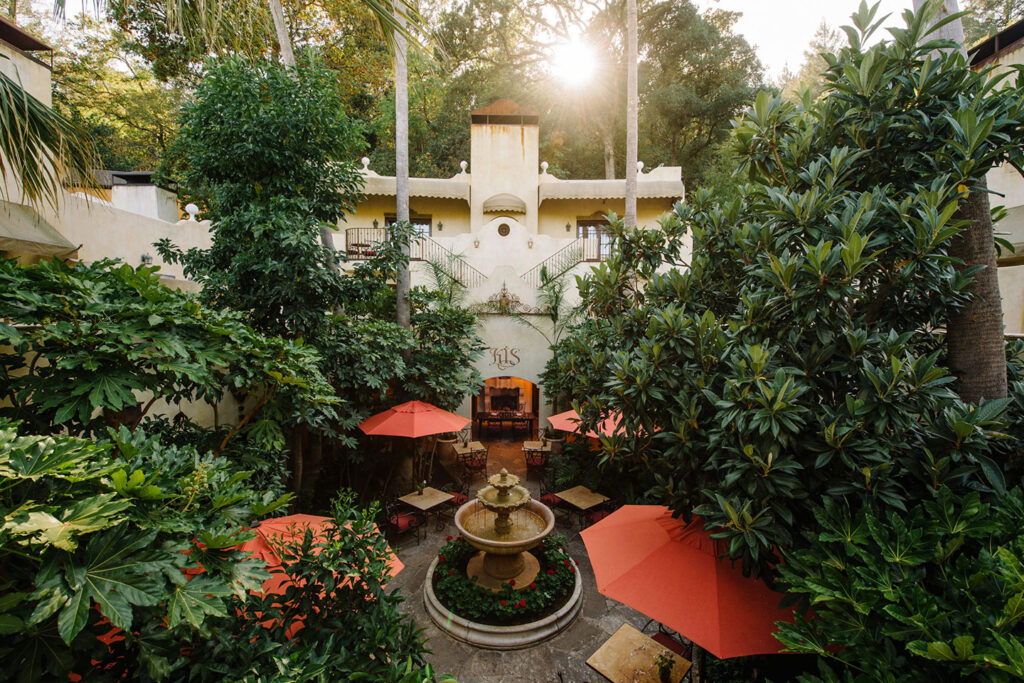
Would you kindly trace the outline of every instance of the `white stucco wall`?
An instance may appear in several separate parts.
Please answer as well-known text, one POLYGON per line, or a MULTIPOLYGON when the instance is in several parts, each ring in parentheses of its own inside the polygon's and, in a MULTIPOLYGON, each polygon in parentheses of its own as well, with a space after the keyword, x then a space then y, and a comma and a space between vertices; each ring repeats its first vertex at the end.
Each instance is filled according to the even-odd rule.
POLYGON ((117 184, 112 186, 112 196, 111 203, 117 208, 133 213, 170 222, 176 222, 180 216, 178 208, 177 194, 152 184, 117 184))
POLYGON ((75 245, 80 245, 79 259, 89 262, 105 258, 118 258, 133 266, 140 266, 143 253, 153 256, 153 265, 159 265, 161 273, 171 275, 178 280, 184 279, 181 266, 164 263, 153 246, 154 242, 166 237, 184 250, 192 247, 207 248, 210 243, 209 222, 178 221, 173 223, 115 208, 108 203, 78 194, 65 195, 57 210, 46 209, 42 211, 45 218, 75 245))
POLYGON ((47 106, 52 106, 51 72, 49 68, 31 59, 12 46, 0 41, 0 71, 13 80, 20 83, 22 88, 47 106))
POLYGON ((515 216, 532 233, 537 233, 538 168, 538 125, 472 124, 471 129, 471 158, 472 188, 470 201, 472 225, 480 225, 490 218, 483 213, 483 203, 495 195, 507 193, 522 199, 526 205, 526 215, 515 216))

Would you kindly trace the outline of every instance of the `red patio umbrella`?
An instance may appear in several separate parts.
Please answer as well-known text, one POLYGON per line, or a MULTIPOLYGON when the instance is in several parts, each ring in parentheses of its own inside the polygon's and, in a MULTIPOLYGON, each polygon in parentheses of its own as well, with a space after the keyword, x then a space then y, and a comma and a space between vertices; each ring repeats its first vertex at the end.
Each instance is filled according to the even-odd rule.
MULTIPOLYGON (((304 514, 295 514, 287 516, 267 519, 260 522, 253 530, 256 534, 253 538, 239 546, 240 550, 246 551, 265 562, 269 570, 281 567, 282 563, 269 541, 281 542, 302 539, 307 528, 312 530, 314 541, 322 541, 326 527, 334 522, 331 518, 304 514)), ((276 573, 264 583, 264 592, 283 592, 287 579, 284 573, 276 573)), ((392 551, 388 562, 389 576, 393 577, 405 567, 392 551)), ((375 524, 374 531, 378 531, 375 524)))
POLYGON ((366 419, 358 427, 368 435, 397 436, 415 438, 443 433, 461 431, 471 420, 421 401, 410 401, 393 407, 366 419))
MULTIPOLYGON (((574 432, 578 431, 581 419, 576 411, 570 410, 554 415, 547 418, 553 427, 558 430, 568 432, 574 432)), ((597 432, 591 430, 586 433, 587 437, 596 439, 603 435, 611 436, 620 431, 621 413, 614 410, 610 415, 598 424, 597 432)))
MULTIPOLYGON (((271 577, 263 582, 263 594, 284 594, 292 580, 288 574, 280 570, 284 564, 273 548, 272 542, 297 540, 303 537, 307 528, 312 530, 314 541, 323 541, 326 527, 334 522, 332 518, 302 514, 295 514, 261 521, 253 530, 256 536, 238 547, 265 562, 267 570, 271 572, 271 577)), ((388 573, 392 579, 405 566, 389 548, 388 573)), ((291 637, 303 626, 301 618, 287 628, 287 637, 291 637)), ((262 622, 265 627, 270 628, 274 623, 273 619, 262 622)), ((343 586, 352 579, 347 579, 339 585, 343 586)), ((323 548, 316 548, 315 552, 321 552, 323 548)), ((374 532, 379 533, 375 524, 374 532)))
POLYGON ((779 653, 783 646, 773 636, 776 621, 793 621, 793 608, 780 608, 778 604, 783 595, 771 590, 761 580, 743 576, 740 565, 719 557, 724 547, 723 543, 710 538, 698 516, 688 524, 674 518, 666 506, 634 506, 623 507, 581 533, 593 567, 599 592, 632 607, 678 632, 719 658, 779 653))

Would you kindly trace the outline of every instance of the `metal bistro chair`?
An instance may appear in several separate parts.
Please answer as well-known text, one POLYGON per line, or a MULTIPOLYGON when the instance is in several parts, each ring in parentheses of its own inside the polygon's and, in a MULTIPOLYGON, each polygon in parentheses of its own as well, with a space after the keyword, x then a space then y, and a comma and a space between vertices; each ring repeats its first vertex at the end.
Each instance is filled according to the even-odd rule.
POLYGON ((485 477, 486 476, 488 457, 488 452, 486 449, 484 452, 467 455, 463 463, 465 469, 469 478, 472 479, 475 475, 479 474, 485 477))
POLYGON ((528 478, 531 473, 537 473, 543 480, 548 462, 548 453, 540 451, 529 451, 524 449, 524 454, 528 478))
POLYGON ((426 529, 426 517, 422 512, 410 510, 402 507, 398 501, 391 500, 385 503, 385 525, 388 532, 397 537, 409 532, 414 532, 418 546, 420 541, 420 529, 426 529))
MULTIPOLYGON (((652 619, 651 618, 640 631, 646 635, 647 630, 653 623, 657 623, 658 629, 656 633, 650 636, 652 640, 687 660, 692 660, 692 643, 684 638, 681 634, 652 619)), ((681 681, 692 680, 691 674, 692 668, 683 677, 681 681)))
POLYGON ((613 512, 622 506, 622 501, 619 499, 613 499, 600 504, 585 513, 584 518, 585 526, 590 526, 602 520, 607 517, 613 512))

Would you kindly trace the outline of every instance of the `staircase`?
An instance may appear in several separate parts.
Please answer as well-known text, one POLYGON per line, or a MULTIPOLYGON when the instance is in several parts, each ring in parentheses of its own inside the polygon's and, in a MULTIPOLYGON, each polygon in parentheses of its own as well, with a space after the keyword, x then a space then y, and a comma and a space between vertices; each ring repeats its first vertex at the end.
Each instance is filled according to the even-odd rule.
MULTIPOLYGON (((456 280, 466 288, 473 288, 483 283, 488 277, 469 264, 461 257, 428 236, 422 236, 410 242, 410 260, 441 262, 456 280)), ((366 260, 375 256, 378 244, 387 238, 387 228, 363 228, 355 227, 345 229, 345 250, 349 261, 366 260)))
POLYGON ((522 278, 534 288, 541 287, 541 270, 546 269, 547 275, 552 279, 559 277, 583 261, 585 245, 583 239, 578 238, 523 274, 522 278))

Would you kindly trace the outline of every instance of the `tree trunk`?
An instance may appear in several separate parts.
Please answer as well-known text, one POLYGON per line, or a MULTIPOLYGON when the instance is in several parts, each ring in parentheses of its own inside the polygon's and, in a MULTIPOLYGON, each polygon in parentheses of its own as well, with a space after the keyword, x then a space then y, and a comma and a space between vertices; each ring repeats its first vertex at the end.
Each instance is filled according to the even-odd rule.
POLYGON ((969 288, 971 299, 964 308, 950 313, 947 328, 948 361, 952 372, 960 379, 959 393, 964 402, 977 403, 981 398, 990 399, 1006 397, 1008 389, 1002 313, 992 223, 986 182, 983 177, 959 208, 958 217, 970 221, 970 226, 954 239, 950 248, 950 254, 962 260, 965 268, 980 265, 985 268, 976 274, 969 288))
POLYGON ((626 228, 633 228, 636 224, 637 205, 638 117, 638 76, 637 71, 638 53, 637 0, 627 0, 627 50, 628 54, 627 79, 627 119, 626 148, 626 185, 624 223, 626 228))
MULTIPOLYGON (((970 222, 968 227, 952 241, 950 253, 963 261, 965 268, 983 264, 984 269, 976 274, 969 289, 972 299, 963 309, 950 313, 947 328, 947 347, 950 369, 960 380, 959 394, 964 401, 975 403, 984 398, 989 399, 1006 397, 1008 391, 1002 313, 993 232, 986 179, 981 177, 959 208, 957 216, 970 222)), ((966 58, 962 21, 958 20, 941 27, 935 37, 957 41, 961 54, 966 58)), ((957 0, 946 0, 934 19, 939 20, 959 11, 957 0)), ((914 0, 914 11, 919 11, 926 0, 914 0)))
POLYGON ((297 497, 302 490, 304 463, 304 451, 306 431, 306 426, 297 426, 293 432, 292 447, 292 491, 297 497))
MULTIPOLYGON (((409 161, 408 138, 408 87, 407 64, 407 40, 400 34, 396 34, 396 46, 394 62, 395 78, 395 108, 396 124, 395 128, 396 172, 396 221, 401 222, 409 222, 409 161)), ((409 300, 410 282, 409 264, 405 264, 399 268, 396 281, 396 321, 402 327, 408 329, 410 325, 410 304, 409 300)), ((406 257, 410 254, 407 244, 402 249, 406 257)))
POLYGON ((614 136, 614 126, 610 125, 603 125, 601 129, 604 152, 604 157, 605 179, 615 179, 615 159, 614 136))
POLYGON ((309 458, 304 462, 303 473, 303 489, 315 489, 318 480, 323 459, 324 445, 324 440, 322 434, 317 434, 315 437, 310 439, 309 448, 309 458))
POLYGON ((285 18, 281 0, 268 0, 271 13, 280 49, 280 55, 282 63, 287 66, 296 66, 296 61, 294 55, 289 31, 285 18))

